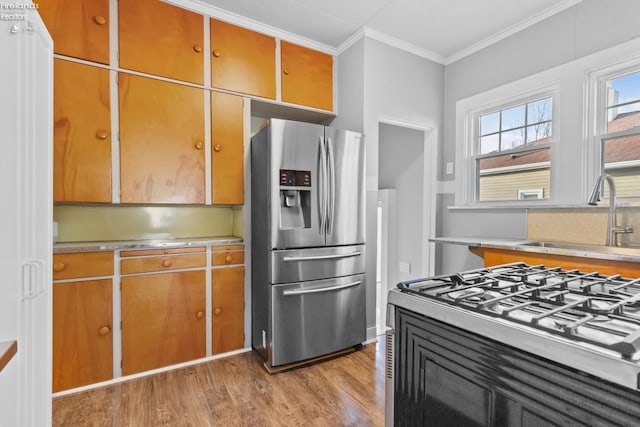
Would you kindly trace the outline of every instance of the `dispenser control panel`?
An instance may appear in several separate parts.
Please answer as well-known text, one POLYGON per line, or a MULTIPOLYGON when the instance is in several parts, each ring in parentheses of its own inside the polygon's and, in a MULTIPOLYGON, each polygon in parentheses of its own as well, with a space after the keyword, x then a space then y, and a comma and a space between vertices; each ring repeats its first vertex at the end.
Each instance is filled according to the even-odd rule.
POLYGON ((310 187, 311 187, 311 175, 310 171, 288 170, 280 169, 280 185, 283 186, 310 187))

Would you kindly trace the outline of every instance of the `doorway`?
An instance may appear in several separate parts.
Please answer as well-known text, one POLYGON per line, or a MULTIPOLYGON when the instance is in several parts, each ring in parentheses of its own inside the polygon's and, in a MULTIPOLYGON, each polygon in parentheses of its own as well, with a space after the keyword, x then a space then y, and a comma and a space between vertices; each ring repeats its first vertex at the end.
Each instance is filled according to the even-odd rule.
POLYGON ((377 297, 376 312, 376 322, 378 335, 386 330, 386 314, 387 294, 398 282, 433 275, 433 244, 427 240, 435 233, 435 190, 434 186, 436 137, 433 128, 389 120, 380 120, 379 126, 378 175, 378 204, 376 286, 377 297))

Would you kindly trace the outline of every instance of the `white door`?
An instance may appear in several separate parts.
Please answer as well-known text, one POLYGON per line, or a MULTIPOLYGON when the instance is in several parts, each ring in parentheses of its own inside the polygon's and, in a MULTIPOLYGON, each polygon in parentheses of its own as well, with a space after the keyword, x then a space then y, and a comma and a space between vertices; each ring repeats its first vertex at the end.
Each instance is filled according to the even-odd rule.
MULTIPOLYGON (((0 341, 18 339, 18 351, 6 376, 0 375, 0 426, 46 426, 51 424, 51 305, 52 211, 52 82, 53 43, 36 10, 28 7, 12 9, 13 20, 0 20, 0 53, 3 58, 3 65, 0 69, 2 88, 0 107, 2 135, 2 163, 0 171, 3 184, 0 230, 3 240, 0 269, 3 281, 0 291, 1 310, 0 317, 0 341)), ((33 5, 31 2, 19 1, 13 4, 33 5)))

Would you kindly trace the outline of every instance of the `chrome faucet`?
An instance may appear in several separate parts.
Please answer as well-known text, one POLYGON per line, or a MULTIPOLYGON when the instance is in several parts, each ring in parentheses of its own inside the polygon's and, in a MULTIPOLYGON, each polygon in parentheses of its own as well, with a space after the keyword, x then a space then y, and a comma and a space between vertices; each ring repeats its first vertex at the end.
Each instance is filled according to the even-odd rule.
POLYGON ((629 225, 617 225, 617 218, 616 211, 617 207, 616 196, 616 190, 614 180, 612 176, 603 173, 596 181, 595 185, 587 203, 590 205, 597 205, 600 198, 600 188, 604 180, 607 182, 609 187, 609 208, 607 228, 606 246, 619 246, 617 235, 624 233, 633 233, 633 227, 629 225))

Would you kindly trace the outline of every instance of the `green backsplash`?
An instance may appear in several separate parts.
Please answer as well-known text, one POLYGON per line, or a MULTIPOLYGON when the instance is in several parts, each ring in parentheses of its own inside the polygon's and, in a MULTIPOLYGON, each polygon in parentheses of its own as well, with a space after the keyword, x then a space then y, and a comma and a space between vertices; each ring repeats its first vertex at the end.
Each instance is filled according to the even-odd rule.
POLYGON ((77 206, 65 205, 53 207, 53 219, 58 222, 58 242, 99 241, 178 238, 227 236, 234 235, 242 237, 242 209, 234 209, 230 207, 198 206, 125 206, 119 205, 97 206, 77 206))

